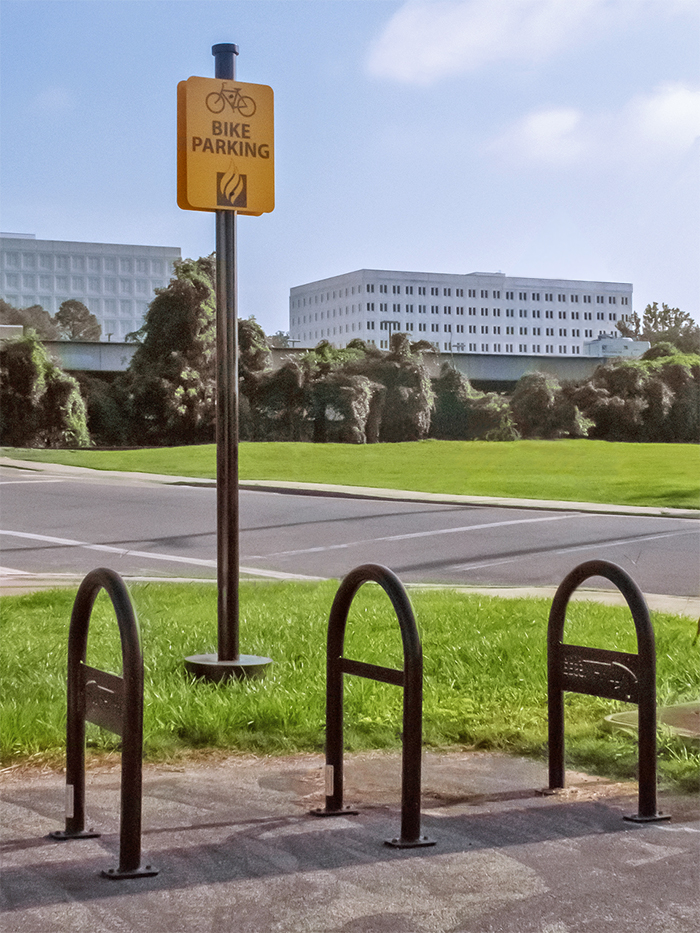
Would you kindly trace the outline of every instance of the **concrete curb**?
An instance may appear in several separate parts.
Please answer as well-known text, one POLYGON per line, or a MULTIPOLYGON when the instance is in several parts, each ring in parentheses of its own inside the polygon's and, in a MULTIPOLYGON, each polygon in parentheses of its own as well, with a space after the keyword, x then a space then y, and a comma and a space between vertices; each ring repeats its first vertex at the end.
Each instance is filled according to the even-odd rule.
MULTIPOLYGON (((503 497, 473 496, 386 489, 370 487, 264 480, 242 480, 239 485, 242 489, 293 494, 441 504, 564 511, 640 516, 652 516, 685 519, 700 519, 700 510, 634 506, 554 500, 541 500, 503 497)), ((211 479, 138 472, 106 471, 67 465, 18 460, 2 456, 0 465, 34 472, 99 481, 108 478, 117 482, 131 483, 135 482, 164 485, 183 485, 215 488, 217 482, 211 479)))
POLYGON ((554 500, 540 500, 516 498, 460 495, 450 494, 392 490, 370 487, 333 485, 329 484, 294 483, 282 481, 243 480, 239 485, 243 488, 250 488, 271 492, 286 492, 309 495, 375 499, 469 506, 481 506, 558 511, 578 511, 605 514, 632 515, 700 519, 700 511, 685 509, 633 506, 554 500))

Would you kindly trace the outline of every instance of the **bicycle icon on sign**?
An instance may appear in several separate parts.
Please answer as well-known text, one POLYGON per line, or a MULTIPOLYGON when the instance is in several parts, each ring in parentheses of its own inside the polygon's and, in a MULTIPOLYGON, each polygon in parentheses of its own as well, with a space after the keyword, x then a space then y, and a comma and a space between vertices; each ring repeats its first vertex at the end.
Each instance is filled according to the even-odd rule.
POLYGON ((252 97, 247 96, 241 93, 241 88, 226 88, 224 82, 220 91, 208 94, 205 101, 208 109, 214 114, 218 114, 222 113, 228 103, 234 113, 238 113, 244 117, 252 117, 256 111, 256 104, 252 97))

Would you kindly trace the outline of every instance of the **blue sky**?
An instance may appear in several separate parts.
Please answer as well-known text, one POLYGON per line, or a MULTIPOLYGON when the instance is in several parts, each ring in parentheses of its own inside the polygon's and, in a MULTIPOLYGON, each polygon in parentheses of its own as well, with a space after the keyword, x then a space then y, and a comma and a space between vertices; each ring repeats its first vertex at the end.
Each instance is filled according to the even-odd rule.
POLYGON ((272 214, 238 219, 240 315, 254 314, 268 333, 287 328, 289 287, 362 267, 445 272, 498 271, 516 275, 633 282, 637 312, 653 300, 681 307, 698 318, 700 218, 698 187, 700 119, 700 4, 691 0, 173 0, 1 0, 0 9, 2 136, 0 188, 1 230, 36 234, 39 238, 181 246, 184 257, 204 255, 214 250, 214 215, 180 210, 176 204, 176 86, 191 75, 213 76, 212 44, 238 43, 237 78, 274 87, 276 115, 276 209, 272 214))

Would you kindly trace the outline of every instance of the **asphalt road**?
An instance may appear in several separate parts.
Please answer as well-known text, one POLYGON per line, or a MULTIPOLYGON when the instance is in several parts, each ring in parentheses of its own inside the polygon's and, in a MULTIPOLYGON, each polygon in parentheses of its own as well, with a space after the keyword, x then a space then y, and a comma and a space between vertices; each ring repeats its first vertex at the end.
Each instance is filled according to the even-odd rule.
MULTIPOLYGON (((699 595, 700 522, 682 518, 596 514, 584 512, 372 500, 241 490, 241 573, 264 577, 340 577, 359 564, 371 561, 386 564, 406 582, 512 586, 556 586, 577 563, 594 558, 608 559, 626 568, 644 592, 678 596, 699 595)), ((2 507, 0 515, 0 563, 5 572, 82 574, 98 566, 108 566, 124 575, 216 577, 215 489, 125 481, 108 477, 54 476, 6 467, 0 468, 2 507)))

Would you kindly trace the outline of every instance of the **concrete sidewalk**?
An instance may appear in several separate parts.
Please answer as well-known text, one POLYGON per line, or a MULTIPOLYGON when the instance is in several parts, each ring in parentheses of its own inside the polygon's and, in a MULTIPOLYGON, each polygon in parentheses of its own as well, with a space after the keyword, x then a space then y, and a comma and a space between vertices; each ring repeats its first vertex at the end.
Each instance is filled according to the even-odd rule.
POLYGON ((671 822, 638 824, 622 821, 623 814, 636 812, 636 787, 569 773, 567 789, 556 796, 542 796, 547 770, 542 763, 490 753, 467 751, 424 756, 422 832, 436 841, 434 847, 402 850, 385 847, 384 840, 398 835, 400 824, 400 760, 397 754, 362 754, 346 758, 345 803, 359 805, 359 815, 318 820, 308 810, 323 805, 323 758, 314 755, 264 759, 232 757, 184 766, 147 766, 144 775, 143 861, 159 869, 158 876, 131 880, 106 880, 99 871, 118 866, 119 761, 88 774, 87 798, 90 825, 104 834, 99 838, 55 843, 46 834, 63 826, 64 779, 59 773, 21 770, 2 773, 3 845, 3 933, 95 933, 125 931, 149 933, 333 933, 458 933, 695 933, 700 926, 700 807, 697 798, 660 796, 660 809, 671 812, 671 822))

